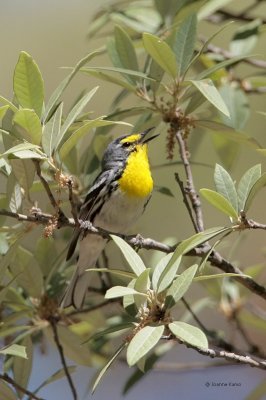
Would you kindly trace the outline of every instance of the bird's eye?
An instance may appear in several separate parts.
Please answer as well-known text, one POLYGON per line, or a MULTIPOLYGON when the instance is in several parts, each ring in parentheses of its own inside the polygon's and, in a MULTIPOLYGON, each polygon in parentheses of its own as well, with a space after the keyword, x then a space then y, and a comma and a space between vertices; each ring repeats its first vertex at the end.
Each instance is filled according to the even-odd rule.
POLYGON ((123 147, 127 148, 131 146, 132 144, 132 142, 123 142, 123 147))

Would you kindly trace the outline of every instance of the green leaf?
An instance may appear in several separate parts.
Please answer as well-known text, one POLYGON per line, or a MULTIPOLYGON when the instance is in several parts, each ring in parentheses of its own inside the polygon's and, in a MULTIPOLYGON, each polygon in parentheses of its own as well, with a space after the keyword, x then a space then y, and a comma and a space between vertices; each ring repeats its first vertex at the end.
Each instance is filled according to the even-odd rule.
POLYGON ((83 125, 74 131, 71 135, 64 143, 60 149, 59 153, 62 160, 67 156, 73 147, 75 147, 79 140, 87 134, 90 129, 99 127, 103 126, 114 125, 123 125, 130 126, 132 125, 122 121, 113 121, 102 119, 104 117, 100 117, 100 118, 95 120, 91 120, 87 122, 83 125))
POLYGON ((225 214, 234 219, 238 219, 238 215, 237 210, 235 210, 230 202, 221 194, 215 191, 208 189, 203 188, 199 190, 201 191, 200 192, 207 201, 225 214))
POLYGON ((225 197, 232 206, 234 210, 238 213, 238 200, 237 193, 234 182, 229 174, 221 165, 217 164, 216 164, 215 168, 214 177, 215 185, 218 193, 225 197))
POLYGON ((244 56, 239 56, 233 57, 229 59, 223 61, 207 69, 205 69, 200 73, 193 78, 193 79, 197 80, 201 80, 210 77, 218 71, 222 69, 238 63, 243 60, 248 58, 248 56, 246 55, 244 56))
POLYGON ((249 192, 248 196, 246 200, 245 205, 244 212, 247 212, 250 207, 253 200, 257 193, 265 186, 266 186, 266 173, 263 173, 261 177, 257 180, 255 184, 254 184, 249 192))
POLYGON ((177 73, 177 69, 178 67, 176 62, 175 55, 167 43, 163 41, 158 37, 148 33, 143 33, 143 43, 145 48, 147 52, 157 63, 162 69, 174 78, 176 77, 177 73))
MULTIPOLYGON (((28 388, 27 387, 32 369, 33 347, 32 341, 29 335, 21 341, 22 345, 26 347, 27 357, 28 358, 15 357, 13 365, 14 377, 15 382, 19 385, 24 388, 28 388)), ((25 393, 21 391, 17 390, 19 397, 19 398, 23 398, 25 393)))
POLYGON ((208 341, 206 336, 202 330, 198 328, 184 322, 180 321, 175 321, 169 324, 169 328, 174 335, 178 338, 187 343, 193 346, 200 348, 208 348, 208 341))
POLYGON ((58 140, 58 136, 60 132, 61 124, 62 117, 63 103, 61 103, 52 117, 45 125, 43 129, 42 140, 42 146, 45 152, 49 158, 53 155, 56 144, 58 140))
POLYGON ((97 332, 92 335, 85 341, 81 344, 87 343, 89 341, 101 339, 105 336, 110 334, 118 332, 122 330, 127 330, 130 328, 134 327, 135 326, 131 323, 133 322, 125 322, 123 323, 118 323, 120 324, 113 325, 103 330, 101 330, 97 332))
POLYGON ((209 134, 210 133, 220 135, 225 139, 227 139, 234 142, 246 145, 250 147, 258 149, 260 146, 258 142, 253 138, 248 136, 241 132, 238 132, 224 124, 216 122, 217 121, 201 120, 195 120, 194 122, 196 127, 197 126, 206 130, 207 129, 209 134))
POLYGON ((141 293, 134 289, 129 287, 121 286, 115 286, 109 289, 108 289, 105 295, 105 298, 110 299, 116 298, 119 297, 123 297, 127 295, 140 295, 146 297, 147 297, 147 295, 143 293, 141 293))
POLYGON ((77 64, 72 70, 72 71, 59 85, 52 94, 46 106, 43 119, 45 123, 49 117, 52 110, 53 110, 64 91, 69 84, 80 69, 93 58, 103 53, 103 49, 99 49, 90 53, 80 60, 77 64))
POLYGON ((242 177, 239 182, 237 190, 238 198, 239 209, 240 211, 245 210, 245 207, 248 196, 250 191, 254 185, 261 176, 261 164, 257 164, 249 169, 242 177))
POLYGON ((115 353, 107 363, 101 370, 97 376, 92 388, 92 394, 94 393, 96 389, 102 378, 107 371, 115 360, 124 349, 127 345, 127 343, 123 343, 118 349, 115 353))
POLYGON ((35 144, 40 144, 42 132, 42 129, 41 122, 38 116, 35 112, 34 110, 23 108, 25 109, 21 109, 16 112, 13 119, 13 123, 15 123, 24 129, 26 134, 25 139, 35 144))
POLYGON ((113 235, 111 235, 112 238, 115 243, 120 249, 127 261, 133 272, 138 276, 144 271, 146 270, 145 264, 143 262, 141 258, 132 248, 132 247, 121 238, 117 236, 113 235))
MULTIPOLYGON (((29 151, 33 154, 37 153, 36 154, 36 158, 44 158, 45 155, 41 153, 40 148, 40 147, 32 143, 30 143, 24 142, 26 143, 22 143, 15 145, 17 146, 12 147, 6 151, 2 154, 0 154, 0 158, 1 157, 7 156, 12 154, 20 158, 19 155, 25 151, 29 151)), ((27 158, 31 158, 29 157, 24 157, 27 158)))
POLYGON ((154 80, 150 82, 151 88, 151 89, 155 94, 160 86, 160 83, 163 77, 165 72, 161 67, 161 66, 156 63, 152 58, 150 63, 149 70, 149 77, 153 79, 154 80))
POLYGON ((2 96, 0 96, 0 103, 2 103, 9 106, 9 107, 13 112, 17 112, 18 110, 18 108, 11 102, 7 99, 2 96))
POLYGON ((10 160, 10 163, 12 167, 12 171, 14 174, 19 185, 23 188, 25 192, 24 194, 27 199, 30 200, 30 196, 29 192, 33 184, 34 179, 35 175, 35 170, 31 160, 27 160, 13 159, 15 160, 10 160))
POLYGON ((11 261, 10 266, 11 271, 13 276, 17 276, 16 283, 25 289, 30 296, 37 298, 41 297, 43 286, 43 279, 41 271, 37 264, 34 261, 32 253, 20 246, 19 246, 16 253, 16 258, 11 261))
POLYGON ((134 273, 128 272, 124 270, 117 269, 103 268, 90 268, 85 271, 90 272, 95 272, 102 273, 100 272, 109 273, 113 275, 124 278, 134 279, 135 275, 134 273))
POLYGON ((185 254, 194 248, 215 237, 220 234, 231 231, 233 229, 230 227, 215 227, 206 230, 202 232, 196 234, 186 239, 180 243, 179 244, 174 252, 170 262, 173 263, 177 260, 179 256, 185 254))
POLYGON ((83 110, 84 108, 91 99, 98 89, 98 86, 97 86, 83 96, 72 109, 66 118, 63 124, 60 129, 60 133, 57 136, 54 147, 56 151, 57 150, 62 146, 62 144, 64 137, 67 132, 67 131, 75 120, 83 110))
POLYGON ((3 105, 5 106, 1 106, 0 109, 0 122, 1 122, 5 115, 7 111, 10 107, 9 105, 3 105))
POLYGON ((127 360, 129 367, 135 364, 153 348, 157 344, 161 337, 164 331, 164 324, 159 326, 147 326, 137 332, 130 342, 128 346, 127 353, 127 360))
POLYGON ((0 380, 0 398, 6 400, 17 400, 17 396, 9 386, 2 380, 0 380))
POLYGON ((230 118, 222 114, 221 115, 222 120, 226 125, 234 128, 235 130, 240 131, 245 128, 245 126, 249 118, 250 112, 250 108, 248 99, 246 95, 243 90, 238 87, 233 87, 233 85, 227 84, 220 87, 219 91, 224 101, 227 105, 230 110, 230 118))
POLYGON ((181 260, 181 256, 177 258, 173 263, 172 260, 173 253, 170 253, 171 258, 166 256, 163 260, 163 261, 158 263, 154 272, 155 276, 154 283, 156 283, 156 276, 158 276, 157 280, 158 279, 156 287, 157 292, 159 293, 163 291, 171 285, 175 277, 179 267, 181 260), (164 265, 167 260, 168 260, 167 264, 165 265, 164 265))
MULTIPOLYGON (((61 368, 54 373, 41 384, 33 393, 36 394, 44 387, 47 385, 63 378, 65 378, 65 369, 63 368, 61 368)), ((76 366, 68 366, 68 372, 71 374, 76 371, 76 366)))
POLYGON ((230 0, 210 0, 206 2, 205 2, 203 6, 199 12, 198 13, 198 19, 200 20, 204 19, 213 14, 218 10, 224 7, 229 3, 232 1, 230 0))
POLYGON ((252 51, 256 44, 258 40, 259 33, 259 29, 262 23, 260 19, 255 19, 255 20, 240 26, 236 31, 230 44, 230 48, 229 49, 232 54, 236 55, 240 55, 247 54, 252 51))
POLYGON ((152 81, 154 80, 146 74, 142 72, 118 67, 98 67, 94 66, 96 67, 85 67, 81 70, 84 72, 95 71, 104 71, 120 73, 121 74, 130 76, 137 77, 144 79, 148 79, 152 81))
MULTIPOLYGON (((133 43, 130 37, 125 30, 118 25, 116 25, 114 34, 115 40, 115 44, 118 56, 120 60, 122 68, 129 69, 138 71, 139 69, 136 53, 133 43)), ((136 82, 136 79, 132 80, 136 82)))
MULTIPOLYGON (((136 91, 136 87, 122 79, 116 77, 108 74, 102 71, 100 71, 96 69, 90 68, 91 69, 85 68, 83 68, 79 71, 81 72, 88 75, 91 75, 99 79, 109 82, 113 83, 126 89, 127 91, 134 92, 136 91)), ((151 78, 153 78, 152 75, 151 78)))
POLYGON ((249 278, 251 278, 252 277, 246 274, 242 274, 241 272, 241 275, 237 273, 219 273, 221 274, 204 275, 198 276, 193 279, 193 281, 197 282, 198 281, 203 281, 211 279, 221 279, 230 277, 234 278, 239 278, 239 276, 249 278))
POLYGON ((175 54, 178 66, 178 76, 183 76, 187 69, 193 56, 195 43, 196 39, 197 19, 196 14, 193 13, 186 18, 181 25, 176 34, 175 41, 173 46, 173 50, 175 54))
POLYGON ((190 81, 202 94, 208 101, 220 111, 227 116, 231 116, 230 115, 229 111, 220 94, 210 79, 206 79, 202 80, 192 80, 190 81))
MULTIPOLYGON (((135 290, 144 294, 148 294, 147 293, 150 288, 151 284, 150 277, 149 277, 151 269, 149 268, 148 268, 140 274, 137 278, 135 282, 134 288, 135 290)), ((142 306, 145 306, 147 302, 147 298, 143 296, 134 295, 135 305, 138 309, 142 306)))
POLYGON ((171 190, 167 187, 162 187, 164 186, 160 187, 157 186, 153 188, 158 192, 162 194, 170 197, 174 197, 174 196, 171 190))
POLYGON ((13 344, 6 346, 5 347, 0 349, 0 354, 7 355, 11 355, 27 359, 26 347, 21 345, 13 344))
POLYGON ((198 265, 193 265, 187 269, 173 281, 172 285, 169 288, 166 293, 165 305, 165 309, 169 309, 173 307, 183 296, 187 291, 190 286, 197 271, 198 267, 198 265))
POLYGON ((14 75, 14 92, 17 99, 20 105, 24 108, 33 109, 39 117, 41 116, 44 99, 44 86, 42 77, 39 69, 36 63, 30 55, 23 51, 20 54, 18 62, 15 68, 14 75))

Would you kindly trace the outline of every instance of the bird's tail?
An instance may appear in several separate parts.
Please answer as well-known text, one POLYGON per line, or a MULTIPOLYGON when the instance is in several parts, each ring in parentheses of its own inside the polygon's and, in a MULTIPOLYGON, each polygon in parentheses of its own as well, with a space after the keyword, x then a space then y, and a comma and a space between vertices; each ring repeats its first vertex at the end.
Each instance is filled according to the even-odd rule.
POLYGON ((89 272, 86 270, 95 266, 96 262, 102 251, 106 243, 106 239, 96 235, 88 235, 82 239, 80 246, 79 257, 76 269, 65 292, 62 297, 60 303, 60 305, 63 309, 72 305, 77 309, 79 309, 82 307, 85 297, 86 293, 92 277, 93 272, 89 272))

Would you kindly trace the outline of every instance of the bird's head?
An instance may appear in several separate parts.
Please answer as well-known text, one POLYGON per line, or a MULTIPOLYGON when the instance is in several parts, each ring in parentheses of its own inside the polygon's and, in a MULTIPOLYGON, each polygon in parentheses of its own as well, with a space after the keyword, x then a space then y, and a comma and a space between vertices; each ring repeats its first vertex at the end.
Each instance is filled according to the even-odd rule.
POLYGON ((154 127, 148 129, 141 133, 131 134, 122 136, 112 141, 108 146, 103 156, 102 165, 104 169, 108 169, 117 163, 121 163, 125 162, 128 158, 130 154, 142 150, 147 151, 147 143, 152 140, 158 136, 158 134, 152 136, 148 135, 153 128, 154 127))

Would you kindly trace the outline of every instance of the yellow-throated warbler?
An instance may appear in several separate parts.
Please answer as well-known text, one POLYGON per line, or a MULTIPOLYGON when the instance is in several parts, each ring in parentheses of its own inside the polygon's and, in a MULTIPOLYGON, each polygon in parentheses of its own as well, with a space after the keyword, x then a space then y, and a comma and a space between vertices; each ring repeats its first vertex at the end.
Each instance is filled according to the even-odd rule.
MULTIPOLYGON (((102 170, 95 180, 86 197, 80 210, 79 219, 85 221, 89 221, 95 226, 114 233, 125 233, 143 212, 152 192, 153 186, 153 180, 151 174, 147 152, 147 142, 159 135, 148 137, 147 135, 153 127, 142 133, 121 136, 110 143, 105 151, 102 162, 102 170)), ((84 230, 76 228, 69 249, 67 256, 67 260, 71 257, 75 249, 79 236, 82 235, 80 245, 78 263, 69 285, 61 301, 61 307, 67 307, 72 305, 76 308, 81 308, 84 300, 91 276, 86 270, 95 266, 95 264, 107 241, 108 240, 98 235, 88 233, 84 230)))

